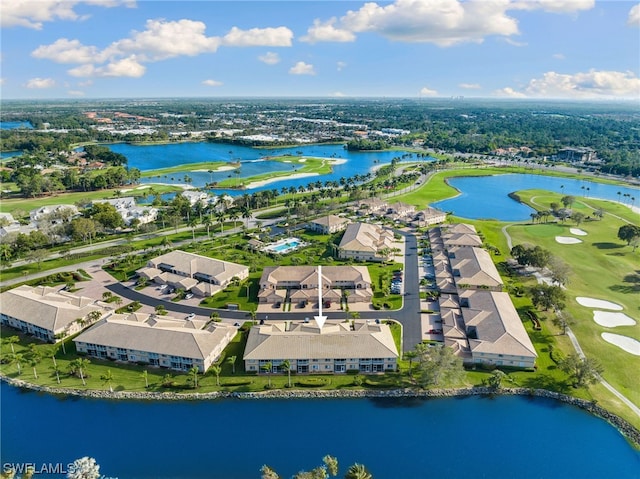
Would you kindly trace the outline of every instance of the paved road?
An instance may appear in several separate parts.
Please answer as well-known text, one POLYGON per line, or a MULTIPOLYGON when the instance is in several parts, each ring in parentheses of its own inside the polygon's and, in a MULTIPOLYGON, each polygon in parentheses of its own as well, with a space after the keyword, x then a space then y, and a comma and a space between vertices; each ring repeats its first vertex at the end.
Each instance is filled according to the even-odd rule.
MULTIPOLYGON (((422 341, 419 288, 417 238, 412 234, 399 230, 394 231, 404 236, 406 240, 405 247, 405 265, 404 282, 406 295, 401 309, 393 311, 360 311, 360 318, 375 320, 395 319, 403 325, 403 349, 407 351, 413 349, 415 345, 422 341)), ((217 311, 222 318, 240 322, 250 320, 250 314, 246 311, 232 311, 225 309, 213 309, 172 302, 148 296, 132 289, 121 283, 115 283, 104 286, 114 293, 132 301, 136 301, 154 308, 159 305, 163 305, 168 311, 178 313, 178 317, 192 313, 208 317, 212 311, 217 311)), ((307 318, 313 318, 314 311, 283 313, 279 311, 272 312, 257 312, 256 320, 279 319, 303 320, 307 318)), ((349 312, 322 310, 329 320, 344 320, 350 318, 349 312)))

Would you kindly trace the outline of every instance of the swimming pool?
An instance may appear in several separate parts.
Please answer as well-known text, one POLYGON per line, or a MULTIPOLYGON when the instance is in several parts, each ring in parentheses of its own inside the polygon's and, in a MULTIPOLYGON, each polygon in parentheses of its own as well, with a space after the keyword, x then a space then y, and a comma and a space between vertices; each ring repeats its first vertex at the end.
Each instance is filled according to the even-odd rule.
POLYGON ((299 238, 285 238, 287 239, 280 240, 274 243, 268 245, 263 249, 267 252, 273 252, 283 254, 293 251, 304 244, 299 238))

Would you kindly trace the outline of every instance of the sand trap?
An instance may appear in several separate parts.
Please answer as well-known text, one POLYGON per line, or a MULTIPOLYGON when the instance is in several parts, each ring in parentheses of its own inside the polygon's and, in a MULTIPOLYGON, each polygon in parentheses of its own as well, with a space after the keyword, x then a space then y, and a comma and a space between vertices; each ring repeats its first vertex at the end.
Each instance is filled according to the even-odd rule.
POLYGON ((635 320, 623 313, 615 312, 603 311, 596 310, 594 313, 594 321, 598 324, 602 326, 608 327, 627 326, 632 326, 636 324, 635 320))
MULTIPOLYGON (((331 164, 335 165, 339 165, 347 163, 348 160, 344 159, 331 159, 331 164)), ((384 166, 383 164, 382 166, 384 166)))
POLYGON ((151 187, 150 185, 142 185, 144 186, 140 186, 134 189, 138 190, 147 189, 151 187))
POLYGON ((317 176, 320 174, 318 173, 297 173, 299 174, 294 174, 286 176, 272 178, 264 180, 256 181, 250 183, 244 186, 247 189, 251 189, 256 188, 270 184, 276 182, 287 180, 317 176))
POLYGON ((556 236, 555 238, 556 242, 557 242, 561 244, 575 244, 582 243, 582 240, 578 239, 579 238, 570 237, 556 236))
POLYGON ((640 356, 640 342, 634 339, 629 337, 611 333, 602 333, 601 335, 604 340, 619 347, 624 350, 624 351, 637 356, 640 356))
POLYGON ((308 160, 305 158, 301 158, 297 161, 299 161, 299 163, 304 163, 308 160))
POLYGON ((579 236, 586 236, 588 233, 585 231, 581 229, 577 228, 570 228, 570 233, 579 236))
POLYGON ((581 305, 587 307, 605 309, 619 311, 623 310, 623 307, 615 303, 609 301, 597 299, 586 297, 576 297, 576 301, 581 305))

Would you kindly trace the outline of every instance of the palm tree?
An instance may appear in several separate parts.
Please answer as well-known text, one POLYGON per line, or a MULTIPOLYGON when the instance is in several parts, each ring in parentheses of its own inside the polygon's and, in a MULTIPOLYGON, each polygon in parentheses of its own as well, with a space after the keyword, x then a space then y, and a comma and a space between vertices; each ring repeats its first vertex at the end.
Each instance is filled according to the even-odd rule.
POLYGON ((292 387, 291 382, 291 364, 289 360, 285 360, 281 363, 280 367, 284 370, 287 371, 288 377, 288 387, 290 388, 292 387))
POLYGON ((226 217, 226 215, 224 211, 220 211, 216 213, 216 218, 221 227, 221 233, 225 232, 224 231, 224 224, 226 217))
POLYGON ((198 222, 198 218, 197 217, 193 217, 188 221, 187 226, 191 228, 192 232, 192 238, 195 243, 195 230, 197 226, 198 222))
POLYGON ((257 317, 257 313, 255 309, 253 309, 249 311, 249 315, 253 323, 255 324, 257 317))
POLYGON ((216 378, 216 385, 219 386, 220 386, 220 382, 219 377, 222 370, 221 366, 215 364, 211 366, 211 369, 214 374, 215 374, 216 378))
POLYGON ((78 358, 74 360, 69 364, 70 371, 73 375, 75 372, 79 372, 83 385, 86 386, 86 383, 84 373, 90 363, 89 359, 82 358, 78 358))
POLYGON ((112 383, 113 379, 114 379, 110 369, 108 369, 105 374, 101 375, 101 379, 104 383, 108 385, 109 387, 110 392, 113 393, 112 383))
POLYGON ((412 377, 412 361, 418 357, 418 353, 416 351, 412 350, 404 353, 404 358, 409 361, 409 376, 412 377))
POLYGON ((242 209, 241 212, 241 216, 244 220, 245 218, 245 225, 248 230, 248 221, 251 217, 251 211, 249 207, 245 205, 242 209))
POLYGON ((356 463, 351 465, 345 475, 345 479, 372 479, 372 475, 366 470, 365 466, 361 464, 356 463))
POLYGON ((60 377, 59 375, 61 370, 58 364, 56 363, 55 362, 51 368, 51 369, 54 373, 56 375, 57 383, 60 384, 60 377))
POLYGON ((268 377, 268 387, 271 388, 271 379, 270 374, 272 370, 273 364, 272 366, 272 362, 269 361, 263 364, 262 364, 260 368, 265 371, 268 377))
POLYGON ((34 378, 36 379, 38 378, 36 368, 37 364, 42 360, 42 355, 37 349, 35 344, 31 343, 29 346, 29 365, 33 368, 34 378))
POLYGON ((18 375, 21 375, 21 364, 24 360, 24 355, 21 353, 12 353, 9 357, 10 362, 15 363, 16 363, 17 368, 18 372, 18 375))
POLYGON ((194 388, 197 389, 198 387, 198 377, 199 371, 198 367, 194 366, 189 370, 189 378, 194 384, 194 388))
POLYGON ((207 230, 207 237, 210 238, 210 228, 212 224, 212 219, 208 216, 206 216, 202 221, 207 230))
POLYGON ((231 364, 232 368, 232 374, 235 374, 235 363, 237 358, 238 357, 234 355, 227 358, 227 362, 231 364))
POLYGON ((15 336, 11 336, 4 339, 5 342, 9 344, 11 348, 12 354, 15 354, 14 345, 20 341, 19 336, 13 335, 15 336))
POLYGON ((148 378, 148 372, 147 370, 143 370, 141 377, 144 379, 145 383, 145 388, 147 388, 149 387, 148 378))

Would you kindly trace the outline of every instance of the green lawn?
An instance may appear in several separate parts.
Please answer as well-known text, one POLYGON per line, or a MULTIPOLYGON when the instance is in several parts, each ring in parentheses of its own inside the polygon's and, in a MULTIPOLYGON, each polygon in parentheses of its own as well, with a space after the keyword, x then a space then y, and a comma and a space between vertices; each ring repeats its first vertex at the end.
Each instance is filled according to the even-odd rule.
POLYGON ((227 162, 219 161, 214 162, 204 162, 183 164, 171 167, 143 171, 141 174, 142 177, 158 177, 165 176, 177 173, 187 173, 197 171, 208 171, 210 170, 214 172, 223 167, 234 166, 227 162))
MULTIPOLYGON (((589 234, 579 237, 584 241, 579 244, 558 244, 554 236, 573 236, 568 230, 576 224, 569 220, 563 224, 514 225, 508 229, 515 243, 529 243, 539 245, 561 258, 571 266, 572 271, 567 288, 567 310, 577 319, 572 328, 586 354, 601 361, 605 368, 604 377, 636 404, 640 404, 640 391, 637 387, 637 372, 640 368, 640 359, 605 341, 599 336, 603 332, 611 332, 640 340, 640 329, 639 325, 608 328, 600 326, 593 321, 593 310, 579 305, 574 298, 583 296, 612 301, 624 307, 623 312, 640 323, 639 301, 640 285, 637 279, 640 261, 640 249, 633 253, 631 248, 617 238, 617 230, 625 222, 606 214, 602 221, 585 221, 579 227, 589 234)), ((597 203, 587 198, 579 201, 583 206, 597 203)), ((604 202, 608 209, 611 203, 604 202)))
MULTIPOLYGON (((53 195, 33 198, 5 198, 0 203, 0 212, 5 212, 12 213, 17 210, 28 214, 31 210, 48 205, 86 203, 96 200, 107 199, 112 199, 117 197, 116 192, 125 189, 131 189, 133 190, 120 195, 122 196, 143 196, 148 193, 149 188, 141 189, 135 189, 142 185, 133 185, 130 187, 124 187, 115 189, 84 192, 61 193, 53 195)), ((168 185, 153 185, 154 190, 159 193, 165 193, 177 191, 182 191, 181 187, 168 185)))
POLYGON ((293 174, 310 173, 322 175, 331 173, 333 160, 332 159, 308 157, 282 156, 278 157, 273 157, 264 161, 273 161, 292 164, 292 171, 276 171, 243 178, 229 178, 217 183, 217 187, 222 188, 243 188, 252 183, 273 178, 287 177, 293 174))

